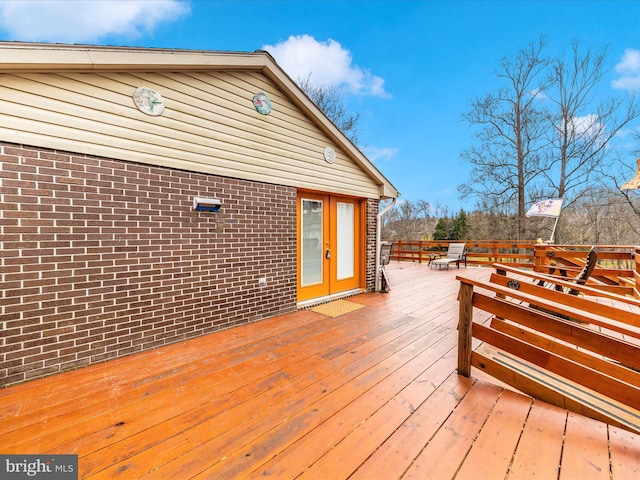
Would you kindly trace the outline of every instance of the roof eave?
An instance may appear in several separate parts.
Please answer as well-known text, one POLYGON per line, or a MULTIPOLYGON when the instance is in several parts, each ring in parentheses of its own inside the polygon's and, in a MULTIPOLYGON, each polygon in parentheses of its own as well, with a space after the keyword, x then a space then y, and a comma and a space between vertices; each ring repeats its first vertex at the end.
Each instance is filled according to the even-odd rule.
POLYGON ((16 72, 58 72, 65 71, 84 72, 125 70, 130 71, 147 71, 151 68, 156 71, 175 71, 213 69, 220 70, 236 68, 260 70, 266 67, 267 61, 263 53, 180 50, 140 48, 28 43, 0 42, 0 55, 2 59, 0 68, 3 73, 16 72))

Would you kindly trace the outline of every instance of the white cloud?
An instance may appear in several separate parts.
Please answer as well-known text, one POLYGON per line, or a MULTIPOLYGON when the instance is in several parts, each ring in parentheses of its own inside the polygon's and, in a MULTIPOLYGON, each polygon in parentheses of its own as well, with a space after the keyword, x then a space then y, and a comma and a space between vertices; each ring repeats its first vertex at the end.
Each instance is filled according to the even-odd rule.
POLYGON ((640 89, 640 50, 630 49, 626 49, 620 62, 615 67, 615 71, 619 73, 620 77, 616 80, 612 80, 612 87, 617 89, 634 90, 640 89))
POLYGON ((596 114, 590 114, 583 116, 576 116, 571 119, 569 126, 571 133, 575 138, 577 140, 585 141, 596 145, 600 144, 602 147, 607 140, 607 132, 606 127, 603 123, 599 121, 599 116, 596 114))
POLYGON ((529 94, 531 98, 536 98, 539 100, 546 100, 549 98, 547 94, 542 90, 539 88, 535 88, 530 91, 529 94))
POLYGON ((377 161, 379 160, 384 161, 388 161, 395 157, 399 150, 396 148, 390 148, 366 147, 365 152, 366 156, 372 161, 377 161))
POLYGON ((264 45, 262 48, 270 53, 293 80, 309 78, 311 84, 315 86, 328 86, 343 87, 352 93, 382 97, 390 96, 384 91, 384 80, 353 64, 351 52, 342 47, 340 43, 330 39, 325 42, 319 41, 308 35, 290 36, 287 40, 274 45, 264 45))
POLYGON ((174 20, 188 13, 190 9, 189 4, 181 0, 25 0, 0 0, 0 26, 9 36, 8 40, 19 41, 38 41, 64 43, 81 43, 94 42, 104 37, 113 35, 134 38, 153 31, 160 23, 174 20))
POLYGON ((604 125, 599 122, 599 118, 597 114, 590 114, 583 116, 576 116, 571 119, 571 126, 574 133, 581 136, 583 135, 596 136, 600 135, 604 129, 604 125))

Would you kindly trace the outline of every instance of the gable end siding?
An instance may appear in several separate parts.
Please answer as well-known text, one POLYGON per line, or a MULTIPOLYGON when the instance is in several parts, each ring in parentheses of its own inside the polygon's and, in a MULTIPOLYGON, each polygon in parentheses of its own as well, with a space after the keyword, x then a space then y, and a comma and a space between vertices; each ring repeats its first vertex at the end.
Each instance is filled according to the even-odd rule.
POLYGON ((280 91, 276 85, 262 73, 250 71, 213 71, 209 72, 57 73, 15 73, 0 76, 0 139, 9 142, 120 159, 167 167, 366 198, 379 198, 381 187, 334 143, 280 91), (163 96, 166 108, 162 115, 153 118, 137 110, 132 99, 133 90, 141 86, 153 88, 163 96), (257 92, 266 92, 274 108, 270 115, 260 115, 253 106, 252 97, 257 92), (332 165, 326 162, 322 154, 328 145, 336 151, 336 161, 332 165))

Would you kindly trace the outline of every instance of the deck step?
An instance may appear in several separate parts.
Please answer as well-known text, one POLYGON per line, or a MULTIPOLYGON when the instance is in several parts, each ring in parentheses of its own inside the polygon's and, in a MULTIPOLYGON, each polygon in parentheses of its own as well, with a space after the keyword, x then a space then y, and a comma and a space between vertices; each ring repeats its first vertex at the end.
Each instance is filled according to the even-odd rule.
POLYGON ((475 349, 472 355, 472 362, 473 366, 482 370, 505 383, 529 395, 560 407, 595 418, 640 434, 640 411, 623 404, 585 387, 485 343, 475 349))

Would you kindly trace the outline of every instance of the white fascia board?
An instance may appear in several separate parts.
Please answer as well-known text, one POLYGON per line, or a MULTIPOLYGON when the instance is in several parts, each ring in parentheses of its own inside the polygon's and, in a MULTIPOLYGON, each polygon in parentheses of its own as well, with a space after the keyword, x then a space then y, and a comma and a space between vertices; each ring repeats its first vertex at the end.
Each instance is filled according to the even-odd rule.
POLYGON ((268 63, 264 53, 230 52, 183 50, 66 45, 52 44, 29 44, 9 42, 0 42, 0 72, 47 72, 70 71, 80 72, 125 70, 134 71, 202 70, 212 69, 219 70, 242 68, 241 69, 263 70, 268 63))

